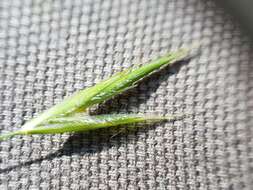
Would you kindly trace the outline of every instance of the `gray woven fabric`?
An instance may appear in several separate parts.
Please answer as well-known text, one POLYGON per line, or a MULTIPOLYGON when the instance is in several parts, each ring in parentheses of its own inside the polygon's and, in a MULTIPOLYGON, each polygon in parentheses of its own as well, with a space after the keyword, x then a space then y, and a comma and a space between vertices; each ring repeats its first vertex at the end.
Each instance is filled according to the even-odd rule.
POLYGON ((1 133, 17 129, 29 118, 58 102, 65 96, 85 87, 90 86, 118 71, 140 62, 144 63, 161 55, 169 50, 201 41, 202 45, 201 55, 184 64, 175 65, 153 76, 129 92, 120 96, 98 108, 98 112, 114 112, 174 114, 193 114, 193 116, 183 120, 153 126, 123 133, 111 138, 113 132, 109 130, 75 135, 58 135, 18 137, 0 143, 0 189, 153 189, 251 189, 253 185, 253 75, 252 50, 248 39, 229 15, 227 14, 211 0, 121 0, 68 0, 64 1, 34 0, 13 1, 1 0, 0 5, 0 124, 1 133))

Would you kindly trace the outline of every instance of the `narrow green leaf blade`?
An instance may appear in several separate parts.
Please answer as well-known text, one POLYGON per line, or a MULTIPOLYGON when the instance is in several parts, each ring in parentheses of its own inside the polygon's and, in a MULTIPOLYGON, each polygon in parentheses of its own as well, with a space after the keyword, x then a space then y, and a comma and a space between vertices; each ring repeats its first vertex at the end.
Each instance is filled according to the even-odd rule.
POLYGON ((98 115, 92 116, 86 115, 68 116, 50 119, 44 124, 32 129, 22 129, 16 132, 7 134, 0 136, 0 140, 3 140, 9 137, 16 135, 21 135, 42 134, 55 134, 75 132, 82 132, 86 131, 115 126, 133 124, 138 123, 149 122, 147 123, 159 122, 159 121, 175 119, 175 117, 171 117, 155 116, 150 115, 128 114, 106 114, 104 115, 98 115))

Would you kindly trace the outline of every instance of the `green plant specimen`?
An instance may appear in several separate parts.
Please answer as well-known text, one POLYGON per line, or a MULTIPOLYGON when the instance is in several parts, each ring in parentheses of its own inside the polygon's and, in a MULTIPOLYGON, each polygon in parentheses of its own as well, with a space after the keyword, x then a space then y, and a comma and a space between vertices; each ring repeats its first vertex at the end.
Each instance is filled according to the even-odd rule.
POLYGON ((187 49, 181 49, 177 51, 170 53, 147 64, 127 69, 114 75, 108 79, 93 86, 80 91, 65 99, 60 103, 47 110, 23 125, 20 130, 1 135, 0 136, 0 141, 16 135, 41 134, 52 134, 68 132, 78 132, 126 124, 130 124, 148 121, 153 122, 164 120, 169 118, 157 116, 149 117, 141 115, 131 114, 114 114, 90 116, 86 110, 92 106, 103 102, 123 92, 132 87, 136 86, 137 82, 156 71, 170 64, 183 59, 187 57, 189 50, 187 49))

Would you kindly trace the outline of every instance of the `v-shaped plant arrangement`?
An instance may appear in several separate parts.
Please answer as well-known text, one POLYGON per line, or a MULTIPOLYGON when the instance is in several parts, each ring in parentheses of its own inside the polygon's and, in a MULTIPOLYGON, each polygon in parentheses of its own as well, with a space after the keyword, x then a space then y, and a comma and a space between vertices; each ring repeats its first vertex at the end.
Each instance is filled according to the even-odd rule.
POLYGON ((127 125, 145 122, 156 122, 164 120, 169 120, 173 119, 173 116, 167 117, 154 115, 134 114, 113 114, 93 115, 89 115, 88 110, 90 107, 103 102, 131 88, 135 87, 138 82, 145 77, 159 70, 168 65, 186 58, 189 53, 189 49, 180 49, 177 51, 169 53, 162 57, 141 66, 135 66, 118 73, 107 79, 93 86, 77 92, 63 100, 62 102, 52 107, 26 123, 19 130, 0 135, 0 140, 4 140, 17 135, 47 134, 55 134, 71 132, 80 132, 115 126, 127 125))

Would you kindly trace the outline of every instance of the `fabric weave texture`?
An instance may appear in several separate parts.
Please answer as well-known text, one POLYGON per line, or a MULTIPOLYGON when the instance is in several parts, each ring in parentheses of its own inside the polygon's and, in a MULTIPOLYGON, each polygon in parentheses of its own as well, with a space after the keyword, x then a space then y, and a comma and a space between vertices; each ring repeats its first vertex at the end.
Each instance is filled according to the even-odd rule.
POLYGON ((158 124, 148 127, 122 133, 112 137, 116 132, 109 129, 81 134, 71 134, 17 137, 0 143, 0 189, 117 189, 251 189, 253 185, 253 65, 252 50, 249 37, 243 32, 233 18, 211 0, 86 0, 19 0, 1 0, 0 5, 0 128, 2 133, 17 129, 27 120, 58 102, 75 91, 91 86, 114 73, 137 63, 144 63, 181 46, 186 46, 196 42, 201 42, 201 54, 187 62, 175 64, 141 82, 139 86, 95 108, 94 112, 103 113, 128 112, 133 113, 157 113, 163 115, 191 114, 192 116, 178 121, 158 124))

